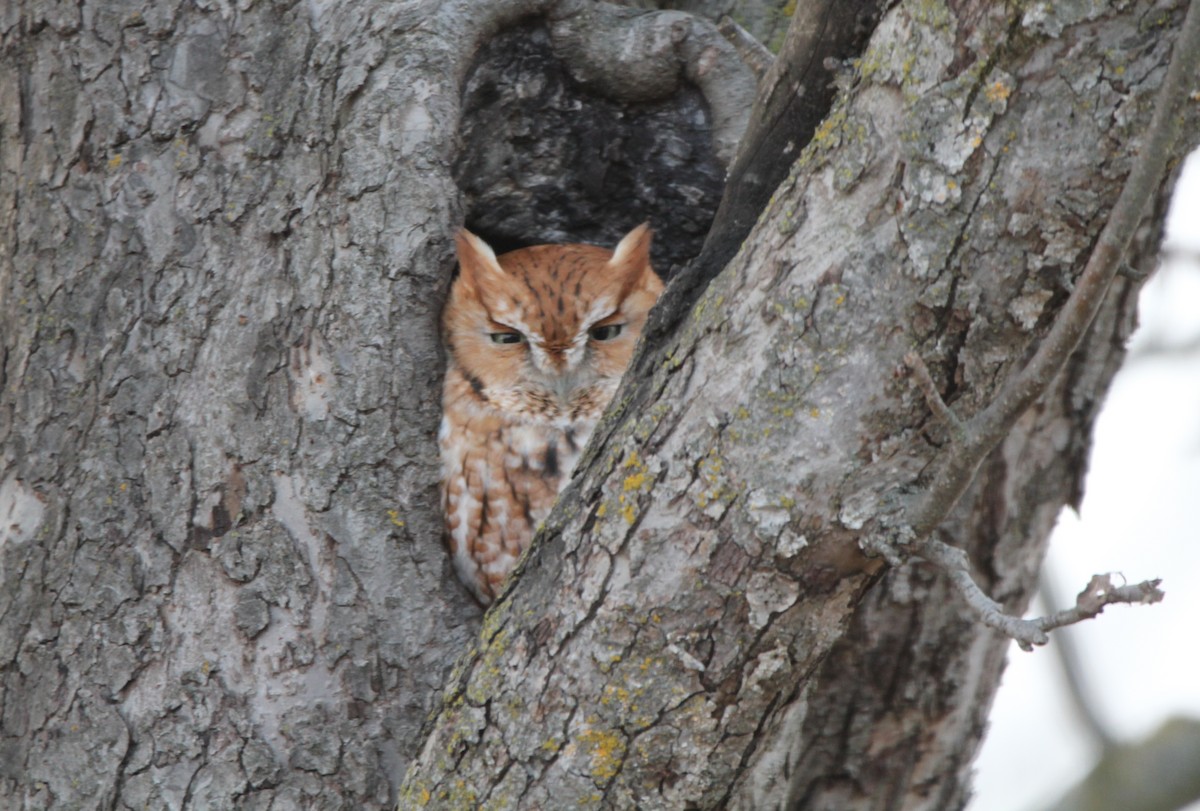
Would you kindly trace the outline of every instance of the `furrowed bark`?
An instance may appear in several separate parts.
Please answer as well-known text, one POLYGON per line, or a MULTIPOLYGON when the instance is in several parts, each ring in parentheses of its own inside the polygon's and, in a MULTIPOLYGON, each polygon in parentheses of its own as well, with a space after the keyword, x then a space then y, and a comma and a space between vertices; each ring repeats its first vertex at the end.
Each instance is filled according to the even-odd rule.
MULTIPOLYGON (((390 806, 425 717, 452 664, 478 629, 478 610, 450 573, 436 498, 440 371, 439 309, 452 269, 451 240, 465 213, 449 169, 456 159, 461 91, 479 44, 516 22, 568 7, 548 0, 215 3, 16 0, 0 4, 0 459, 0 806, 7 808, 378 808, 390 806)), ((625 41, 625 74, 671 65, 674 76, 698 65, 693 42, 645 38, 647 19, 613 15, 591 23, 591 37, 625 41)), ((730 49, 712 29, 711 87, 730 49)), ((726 102, 723 138, 737 140, 726 102)))

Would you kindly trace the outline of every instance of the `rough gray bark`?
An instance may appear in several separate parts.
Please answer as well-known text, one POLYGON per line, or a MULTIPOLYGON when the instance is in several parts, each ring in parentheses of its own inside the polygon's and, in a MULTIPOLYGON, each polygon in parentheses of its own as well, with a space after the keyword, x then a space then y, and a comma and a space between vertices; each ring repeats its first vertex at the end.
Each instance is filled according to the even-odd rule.
POLYGON ((435 502, 441 358, 436 320, 452 266, 450 240, 465 214, 449 168, 457 158, 460 91, 480 45, 517 20, 541 13, 577 46, 566 63, 592 82, 619 86, 621 75, 643 76, 641 95, 667 94, 692 75, 708 98, 717 144, 735 145, 748 101, 746 74, 718 34, 675 16, 617 18, 588 3, 542 1, 219 3, 18 0, 0 4, 0 617, 0 806, 7 808, 381 808, 389 805, 446 673, 478 629, 478 611, 448 568, 435 502), (597 65, 606 43, 622 42, 624 58, 597 65))
POLYGON ((22 527, 4 546, 2 806, 36 808, 322 806, 348 801, 381 806, 443 672, 449 649, 472 636, 472 614, 444 573, 432 492, 439 353, 434 295, 445 279, 445 243, 421 237, 411 212, 453 212, 456 191, 445 177, 421 169, 445 147, 430 140, 431 126, 454 128, 453 70, 403 95, 386 87, 428 62, 453 64, 446 46, 430 36, 419 53, 388 53, 386 39, 418 20, 402 5, 368 18, 302 5, 97 4, 6 4, 3 98, 4 323, 3 480, 22 527))
MULTIPOLYGON (((410 768, 401 805, 550 807, 957 808, 967 801, 969 766, 1000 671, 1006 641, 977 625, 936 570, 913 564, 885 573, 857 550, 861 540, 904 520, 947 436, 904 371, 903 356, 914 347, 930 362, 940 391, 961 415, 981 410, 1032 349, 1061 307, 1116 197, 1149 115, 1182 13, 1181 3, 1116 10, 1042 5, 1023 11, 962 2, 952 7, 900 4, 889 11, 862 60, 853 87, 827 119, 730 267, 712 284, 642 379, 630 380, 584 471, 560 504, 515 582, 487 616, 480 639, 454 679, 419 760, 410 768)), ((1029 596, 1047 533, 1063 503, 1076 497, 1090 422, 1130 327, 1134 284, 1119 280, 1081 350, 988 462, 942 532, 971 553, 979 577, 997 599, 1018 612, 1029 596)), ((1155 237, 1149 228, 1139 241, 1143 255, 1155 237)))
MULTIPOLYGON (((672 80, 730 56, 688 23, 684 43, 672 39, 679 17, 584 18, 589 4, 543 0, 267 3, 20 2, 0 6, 0 503, 0 806, 26 808, 377 808, 389 805, 450 667, 474 637, 479 615, 447 567, 434 495, 440 364, 436 320, 451 267, 449 237, 467 215, 454 181, 460 94, 481 43, 534 14, 586 35, 572 68, 613 92, 628 75, 672 80), (632 59, 594 73, 617 42, 632 59)), ((738 263, 698 310, 642 396, 643 421, 617 430, 512 597, 484 624, 485 639, 455 678, 406 800, 516 796, 553 808, 596 793, 618 804, 646 790, 646 807, 694 798, 760 807, 789 794, 814 806, 898 795, 961 797, 1002 644, 957 616, 939 578, 919 566, 881 578, 854 546, 881 490, 902 495, 940 437, 914 391, 890 372, 913 336, 959 406, 969 410, 1045 325, 1114 195, 1172 38, 1173 7, 1094 20, 1046 9, 1021 22, 967 5, 896 9, 852 100, 840 107, 738 263), (726 736, 710 754, 689 749, 688 735, 713 741, 726 736), (569 685, 574 716, 555 705, 569 685), (1063 121, 1064 97, 1076 102, 1075 121, 1063 121), (1126 62, 1099 61, 1111 43, 1126 62), (437 770, 460 764, 463 784, 437 770), (555 673, 538 694, 537 668, 555 673)), ((995 457, 955 527, 1000 599, 1021 604, 1044 530, 1076 482, 1092 406, 1114 367, 1132 298, 1119 294, 1061 387, 995 457)), ((739 81, 704 75, 719 147, 732 137, 739 81)))

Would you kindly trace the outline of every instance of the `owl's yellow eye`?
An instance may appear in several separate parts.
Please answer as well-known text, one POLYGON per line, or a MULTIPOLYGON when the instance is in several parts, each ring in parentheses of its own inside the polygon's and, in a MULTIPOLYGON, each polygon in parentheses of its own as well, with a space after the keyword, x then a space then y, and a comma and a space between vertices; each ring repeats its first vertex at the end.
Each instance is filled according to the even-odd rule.
POLYGON ((598 341, 606 341, 614 339, 621 334, 624 324, 609 324, 594 327, 589 330, 589 334, 592 339, 598 341))
POLYGON ((494 344, 517 344, 525 341, 525 336, 519 332, 511 331, 506 331, 502 332, 493 332, 488 335, 494 344))

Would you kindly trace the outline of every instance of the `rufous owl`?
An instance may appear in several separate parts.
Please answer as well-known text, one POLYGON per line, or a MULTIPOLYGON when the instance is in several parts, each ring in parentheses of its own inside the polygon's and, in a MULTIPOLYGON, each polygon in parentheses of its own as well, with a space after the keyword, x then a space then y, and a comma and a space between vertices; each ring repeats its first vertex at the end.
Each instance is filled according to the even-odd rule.
POLYGON ((497 256, 483 240, 464 229, 456 236, 459 270, 443 313, 443 333, 448 356, 439 439, 442 459, 441 493, 452 558, 459 577, 483 605, 489 605, 566 483, 595 425, 616 390, 650 310, 664 287, 648 259, 652 232, 644 223, 625 236, 613 250, 584 244, 538 245, 497 256))

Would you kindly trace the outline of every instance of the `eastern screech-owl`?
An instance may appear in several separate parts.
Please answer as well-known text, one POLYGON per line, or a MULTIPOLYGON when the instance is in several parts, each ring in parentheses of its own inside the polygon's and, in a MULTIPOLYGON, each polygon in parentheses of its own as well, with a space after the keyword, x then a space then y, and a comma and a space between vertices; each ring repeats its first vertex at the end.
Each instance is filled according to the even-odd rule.
POLYGON ((644 223, 625 236, 613 251, 588 244, 540 245, 497 256, 483 240, 463 229, 456 238, 460 272, 452 286, 442 321, 449 360, 443 395, 443 418, 439 435, 442 459, 441 495, 456 572, 483 605, 490 603, 567 481, 581 451, 620 381, 649 312, 664 287, 649 263, 650 229, 644 223))

